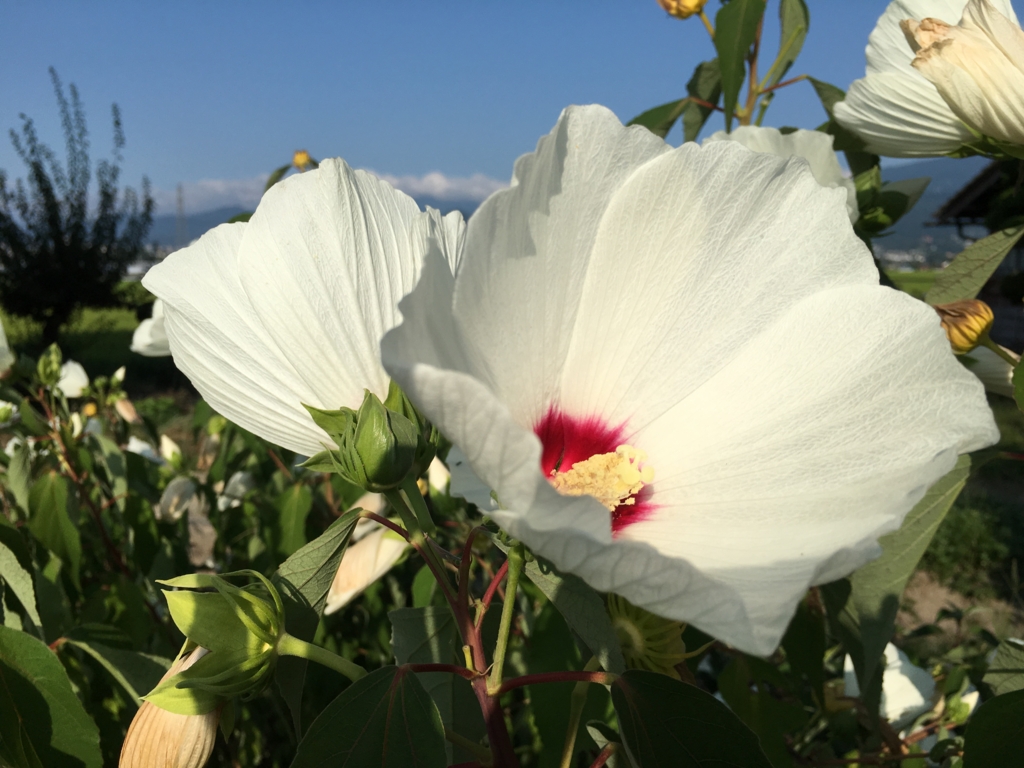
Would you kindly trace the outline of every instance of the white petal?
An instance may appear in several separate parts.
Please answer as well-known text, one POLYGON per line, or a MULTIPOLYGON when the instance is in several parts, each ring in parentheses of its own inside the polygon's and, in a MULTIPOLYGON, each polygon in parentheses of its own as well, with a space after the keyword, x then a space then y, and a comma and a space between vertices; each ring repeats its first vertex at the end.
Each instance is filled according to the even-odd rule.
POLYGON ((163 302, 160 298, 154 302, 151 317, 142 321, 133 334, 130 350, 143 356, 154 357, 170 356, 171 352, 165 326, 163 302))
POLYGON ((919 76, 914 75, 910 65, 915 55, 900 26, 901 22, 908 19, 920 20, 926 18, 938 19, 952 25, 958 24, 968 0, 894 0, 887 7, 871 33, 866 51, 867 73, 892 72, 910 74, 920 80, 919 76))
POLYGON ((10 348, 3 325, 4 324, 0 323, 0 373, 4 372, 12 366, 16 358, 10 348))
POLYGON ((59 379, 57 386, 64 394, 66 397, 75 398, 80 397, 89 384, 89 378, 83 366, 79 363, 73 360, 69 360, 62 365, 59 379))
POLYGON ((730 133, 720 130, 704 140, 704 144, 715 141, 734 141, 754 151, 767 153, 783 159, 796 156, 806 160, 816 181, 823 186, 829 188, 841 187, 847 192, 847 206, 851 220, 855 222, 859 217, 854 181, 843 174, 837 155, 832 149, 833 137, 820 131, 800 130, 784 135, 776 128, 753 126, 739 126, 730 133))
POLYGON ((516 163, 512 186, 489 197, 470 219, 455 300, 455 313, 462 321, 463 345, 487 359, 487 367, 473 371, 493 387, 514 412, 528 420, 541 415, 532 411, 554 393, 569 340, 563 329, 572 326, 598 223, 614 191, 640 164, 669 150, 666 143, 639 125, 626 129, 608 109, 596 106, 566 108, 552 132, 540 140, 534 153, 522 156, 516 163))
POLYGON ((317 427, 302 406, 303 402, 315 404, 314 394, 269 337, 240 283, 236 256, 246 224, 225 224, 213 229, 191 245, 172 254, 146 274, 142 284, 164 300, 165 327, 176 366, 184 372, 211 406, 230 420, 275 443, 309 456, 319 451, 331 440, 317 427))
POLYGON ((984 33, 1014 65, 1019 70, 1024 71, 1024 35, 1019 24, 1002 11, 990 0, 971 0, 965 8, 961 25, 968 29, 976 29, 984 33))
POLYGON ((330 588, 326 601, 325 614, 331 614, 343 607, 391 569, 404 554, 408 546, 407 542, 376 523, 370 522, 373 530, 348 547, 340 564, 330 588))
POLYGON ((1013 376, 1013 369, 1008 362, 993 351, 985 347, 980 346, 960 357, 960 361, 975 375, 979 378, 987 390, 1010 398, 1014 397, 1013 376))

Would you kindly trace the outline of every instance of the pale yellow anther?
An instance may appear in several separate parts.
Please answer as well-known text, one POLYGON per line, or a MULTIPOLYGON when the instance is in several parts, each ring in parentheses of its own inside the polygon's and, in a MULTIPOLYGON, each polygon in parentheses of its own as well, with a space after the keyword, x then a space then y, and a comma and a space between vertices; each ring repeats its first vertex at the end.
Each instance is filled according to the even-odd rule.
POLYGON ((620 445, 613 453, 598 454, 575 464, 566 472, 552 471, 550 481, 556 490, 565 495, 591 495, 611 511, 621 505, 635 505, 635 494, 654 479, 654 469, 643 465, 647 458, 646 453, 627 445, 620 445))

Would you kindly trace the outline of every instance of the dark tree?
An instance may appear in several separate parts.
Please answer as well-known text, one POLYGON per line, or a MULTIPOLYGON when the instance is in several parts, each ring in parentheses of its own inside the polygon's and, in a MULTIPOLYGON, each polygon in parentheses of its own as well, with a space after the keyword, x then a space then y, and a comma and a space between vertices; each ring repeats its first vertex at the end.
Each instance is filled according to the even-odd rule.
POLYGON ((59 330, 76 309, 87 306, 109 306, 116 303, 114 291, 129 265, 140 257, 152 219, 153 204, 148 178, 143 178, 141 198, 133 189, 117 190, 125 141, 118 105, 112 105, 114 149, 112 161, 102 160, 96 166, 97 194, 94 199, 95 212, 90 216, 89 189, 92 174, 85 117, 76 86, 70 85, 68 99, 55 69, 50 70, 66 141, 67 163, 63 167, 51 149, 39 141, 32 119, 21 113, 21 132, 9 131, 14 148, 27 167, 27 178, 10 185, 6 173, 0 169, 0 303, 9 313, 31 317, 44 324, 44 342, 55 342, 59 330))

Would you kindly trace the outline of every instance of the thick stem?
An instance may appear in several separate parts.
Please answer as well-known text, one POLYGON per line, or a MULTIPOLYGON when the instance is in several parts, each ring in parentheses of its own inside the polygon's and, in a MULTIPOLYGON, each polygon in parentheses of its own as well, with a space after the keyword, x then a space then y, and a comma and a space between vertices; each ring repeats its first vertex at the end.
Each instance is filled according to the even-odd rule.
POLYGON ((518 768, 519 764, 505 722, 504 713, 500 705, 500 697, 489 695, 486 678, 481 676, 475 679, 472 684, 479 703, 486 725, 489 743, 494 759, 494 768, 518 768))
POLYGON ((508 552, 508 578, 505 599, 502 606, 502 612, 493 664, 487 689, 493 691, 501 687, 503 676, 503 668, 514 612, 518 583, 525 561, 525 549, 522 543, 517 542, 508 552))
POLYGON ((499 590, 501 581, 505 578, 508 570, 508 560, 506 560, 495 574, 490 583, 480 604, 480 608, 476 618, 475 625, 478 630, 481 626, 485 615, 489 608, 494 596, 499 590))
MULTIPOLYGON (((570 715, 560 764, 560 768, 571 768, 575 750, 575 744, 589 689, 589 681, 579 681, 574 687, 570 700, 570 715)), ((600 663, 596 657, 592 657, 583 670, 588 672, 597 671, 600 667, 600 663)))
POLYGON ((405 500, 415 515, 421 531, 427 536, 432 536, 436 534, 436 527, 414 477, 409 475, 402 481, 401 492, 405 500))
POLYGON ((316 662, 335 670, 353 682, 358 680, 367 674, 366 670, 354 663, 325 649, 285 633, 278 639, 277 650, 280 655, 286 655, 295 656, 316 662))

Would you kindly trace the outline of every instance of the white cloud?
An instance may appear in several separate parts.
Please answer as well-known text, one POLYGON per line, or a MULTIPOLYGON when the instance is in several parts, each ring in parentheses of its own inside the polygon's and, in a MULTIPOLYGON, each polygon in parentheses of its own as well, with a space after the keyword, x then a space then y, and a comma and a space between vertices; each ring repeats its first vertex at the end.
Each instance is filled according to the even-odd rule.
MULTIPOLYGON (((507 187, 507 183, 479 174, 466 177, 450 177, 440 172, 433 172, 420 176, 400 176, 369 171, 406 193, 415 198, 428 197, 436 201, 478 204, 495 191, 507 187)), ((246 179, 208 179, 183 184, 184 209, 187 214, 191 214, 231 206, 254 210, 262 194, 268 175, 264 174, 246 179)), ((176 189, 154 189, 153 194, 159 215, 174 214, 176 210, 176 189)))

